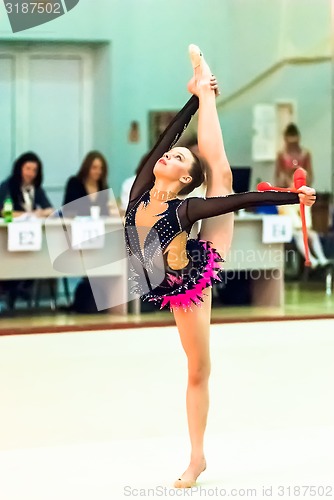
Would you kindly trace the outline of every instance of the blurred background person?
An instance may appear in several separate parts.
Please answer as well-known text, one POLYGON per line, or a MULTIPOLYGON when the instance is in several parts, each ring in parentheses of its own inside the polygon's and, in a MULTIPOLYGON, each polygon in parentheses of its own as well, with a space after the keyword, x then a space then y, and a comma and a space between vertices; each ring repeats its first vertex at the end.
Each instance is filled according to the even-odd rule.
POLYGON ((31 213, 38 217, 46 217, 52 213, 54 209, 42 186, 43 178, 43 166, 39 157, 34 152, 27 152, 18 157, 14 162, 11 175, 4 181, 0 184, 0 206, 2 211, 4 202, 7 198, 11 199, 13 206, 13 216, 16 217, 26 213, 31 213))
MULTIPOLYGON (((34 152, 27 152, 18 157, 14 162, 11 175, 0 186, 0 205, 2 210, 5 199, 11 198, 13 208, 13 217, 17 217, 27 213, 32 214, 38 217, 46 217, 51 214, 54 210, 42 186, 43 176, 43 167, 40 159, 34 152)), ((8 305, 9 309, 14 309, 17 298, 21 298, 30 301, 32 297, 33 291, 34 280, 6 280, 1 283, 3 289, 8 295, 8 305)))
POLYGON ((294 123, 290 123, 286 128, 284 132, 284 142, 285 144, 283 150, 278 153, 276 160, 275 183, 278 187, 282 187, 286 188, 290 186, 292 182, 294 173, 297 168, 301 167, 305 169, 307 173, 307 184, 312 187, 313 183, 313 173, 311 153, 306 149, 300 145, 300 131, 294 123))
MULTIPOLYGON (((308 235, 309 249, 309 255, 312 268, 324 267, 330 264, 329 260, 325 255, 319 235, 312 227, 312 216, 311 207, 305 206, 305 216, 308 235)), ((300 209, 300 205, 288 205, 278 207, 279 214, 288 216, 291 218, 293 226, 293 236, 297 249, 305 260, 305 249, 304 245, 300 209)), ((289 186, 293 188, 293 183, 289 186)))
POLYGON ((69 216, 88 216, 91 212, 91 207, 96 206, 100 207, 100 215, 109 216, 109 196, 107 179, 108 173, 108 165, 104 156, 99 151, 90 151, 85 157, 77 174, 69 178, 66 185, 63 202, 63 212, 69 216), (70 206, 65 205, 70 204, 70 206))
MULTIPOLYGON (((62 210, 64 215, 69 217, 78 216, 91 216, 91 207, 100 207, 100 215, 107 216, 110 214, 109 203, 109 193, 107 181, 108 171, 108 165, 104 156, 99 151, 89 151, 84 159, 77 174, 68 179, 65 190, 62 210)), ((73 302, 70 306, 61 308, 64 310, 83 313, 98 312, 88 277, 82 277, 75 286, 73 302)), ((95 289, 99 284, 103 287, 104 278, 100 277, 95 279, 94 283, 95 289)))

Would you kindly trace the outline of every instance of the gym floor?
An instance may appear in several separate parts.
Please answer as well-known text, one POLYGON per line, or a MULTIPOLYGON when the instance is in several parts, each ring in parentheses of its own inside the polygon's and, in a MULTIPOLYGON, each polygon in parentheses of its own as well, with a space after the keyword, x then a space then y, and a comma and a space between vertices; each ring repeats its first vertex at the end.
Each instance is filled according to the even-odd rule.
MULTIPOLYGON (((60 312, 62 311, 51 312, 49 307, 36 311, 29 310, 23 303, 21 308, 13 315, 3 314, 0 318, 0 335, 34 333, 69 331, 73 330, 78 331, 82 330, 124 328, 170 325, 174 324, 172 314, 168 311, 145 312, 140 315, 131 314, 124 316, 109 314, 86 315, 60 312)), ((246 321, 279 320, 299 318, 334 318, 334 293, 327 295, 324 281, 309 281, 307 282, 286 282, 285 287, 285 306, 280 308, 245 306, 218 306, 216 302, 212 312, 212 323, 220 323, 246 321)))
MULTIPOLYGON (((172 484, 188 466, 189 450, 185 401, 187 366, 176 328, 169 326, 55 334, 7 335, 0 338, 1 441, 0 445, 1 497, 5 500, 102 500, 119 499, 125 496, 176 496, 172 484)), ((312 486, 320 496, 333 493, 334 447, 334 406, 333 389, 334 319, 320 320, 240 323, 213 325, 211 337, 212 367, 210 382, 210 409, 206 435, 207 470, 200 476, 197 489, 192 491, 192 497, 214 496, 232 495, 232 487, 239 491, 237 497, 264 496, 263 489, 272 489, 272 497, 278 498, 284 486, 285 495, 293 496, 293 488, 312 486)))

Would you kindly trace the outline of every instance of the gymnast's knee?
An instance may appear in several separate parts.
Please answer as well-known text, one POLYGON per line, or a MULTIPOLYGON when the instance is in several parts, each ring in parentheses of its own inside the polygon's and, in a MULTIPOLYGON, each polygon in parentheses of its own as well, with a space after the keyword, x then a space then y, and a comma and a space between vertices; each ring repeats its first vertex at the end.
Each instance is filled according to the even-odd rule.
POLYGON ((209 362, 201 362, 188 367, 188 384, 192 386, 199 386, 207 383, 210 376, 211 370, 211 366, 209 362))
POLYGON ((233 193, 233 180, 231 172, 224 173, 218 172, 207 176, 207 196, 213 195, 214 196, 224 196, 233 193))

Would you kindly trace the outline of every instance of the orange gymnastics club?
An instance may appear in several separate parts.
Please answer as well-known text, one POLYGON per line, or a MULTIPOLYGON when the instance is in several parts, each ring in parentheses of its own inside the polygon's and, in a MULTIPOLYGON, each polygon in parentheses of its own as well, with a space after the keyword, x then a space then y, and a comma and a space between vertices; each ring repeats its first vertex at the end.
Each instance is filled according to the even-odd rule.
MULTIPOLYGON (((305 266, 310 267, 311 265, 309 256, 308 235, 306 223, 305 212, 305 205, 302 203, 300 203, 300 210, 302 225, 303 238, 305 251, 305 266)), ((296 169, 294 173, 294 185, 296 189, 298 189, 306 185, 306 172, 302 167, 296 169)))

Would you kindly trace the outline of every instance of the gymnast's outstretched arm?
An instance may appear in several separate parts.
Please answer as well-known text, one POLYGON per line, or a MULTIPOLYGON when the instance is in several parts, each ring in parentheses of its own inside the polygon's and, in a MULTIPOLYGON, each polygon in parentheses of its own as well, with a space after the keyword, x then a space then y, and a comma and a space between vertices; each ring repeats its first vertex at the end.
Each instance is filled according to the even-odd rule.
POLYGON ((163 155, 165 153, 171 149, 178 140, 188 125, 192 117, 196 112, 199 105, 199 101, 197 96, 193 95, 170 123, 165 130, 160 136, 157 142, 150 152, 144 157, 138 169, 138 173, 130 193, 130 204, 132 203, 147 190, 151 189, 154 183, 154 177, 153 170, 156 163, 163 155))
POLYGON ((304 186, 301 193, 269 191, 261 192, 257 191, 206 198, 204 199, 195 197, 186 199, 180 207, 179 212, 183 227, 187 228, 198 220, 212 217, 236 211, 243 208, 247 208, 256 206, 271 205, 281 205, 296 204, 302 202, 310 206, 315 202, 315 190, 311 188, 304 186))

